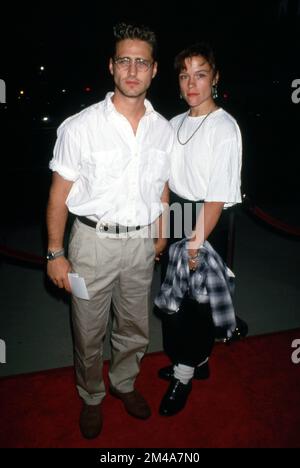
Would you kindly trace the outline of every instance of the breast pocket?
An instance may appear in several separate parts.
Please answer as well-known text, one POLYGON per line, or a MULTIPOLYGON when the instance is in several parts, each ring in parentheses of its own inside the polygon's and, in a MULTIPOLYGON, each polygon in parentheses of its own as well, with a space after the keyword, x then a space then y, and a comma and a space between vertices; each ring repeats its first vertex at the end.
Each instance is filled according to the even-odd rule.
POLYGON ((103 150, 90 152, 83 157, 81 163, 81 171, 83 182, 86 185, 88 193, 92 196, 98 196, 105 192, 109 188, 123 175, 126 167, 126 159, 120 150, 116 149, 112 150, 103 150))
POLYGON ((108 181, 112 179, 116 179, 122 176, 126 163, 125 158, 122 158, 122 154, 120 150, 116 149, 111 150, 106 150, 96 151, 91 153, 91 164, 95 167, 95 171, 97 178, 102 179, 107 179, 108 181))
POLYGON ((169 159, 167 153, 161 150, 155 149, 150 149, 149 152, 147 170, 148 174, 151 175, 151 179, 155 182, 164 183, 168 180, 169 176, 169 159))

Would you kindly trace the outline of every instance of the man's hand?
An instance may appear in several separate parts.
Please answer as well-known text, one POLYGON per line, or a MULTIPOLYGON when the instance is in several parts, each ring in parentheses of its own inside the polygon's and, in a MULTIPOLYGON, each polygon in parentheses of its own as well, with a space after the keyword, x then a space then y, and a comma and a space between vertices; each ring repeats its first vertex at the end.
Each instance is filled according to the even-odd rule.
POLYGON ((47 268, 47 274, 54 284, 60 288, 64 288, 69 294, 71 291, 70 285, 67 274, 72 271, 71 265, 69 261, 63 256, 57 258, 53 260, 48 261, 47 268))
POLYGON ((163 252, 167 245, 167 239, 165 238, 158 238, 155 242, 155 261, 160 261, 160 258, 163 253, 163 252))

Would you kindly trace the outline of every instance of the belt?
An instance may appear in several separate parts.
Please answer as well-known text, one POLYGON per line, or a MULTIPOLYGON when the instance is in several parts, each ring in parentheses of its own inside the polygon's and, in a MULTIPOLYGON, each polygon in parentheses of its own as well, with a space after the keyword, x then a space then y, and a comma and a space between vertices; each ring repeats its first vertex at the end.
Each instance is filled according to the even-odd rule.
POLYGON ((77 216, 78 220, 84 224, 88 225, 89 226, 95 228, 99 226, 99 230, 104 232, 117 234, 135 231, 141 230, 140 229, 145 226, 126 226, 118 224, 112 225, 110 225, 106 223, 101 223, 98 225, 98 223, 89 219, 89 218, 82 216, 77 216))

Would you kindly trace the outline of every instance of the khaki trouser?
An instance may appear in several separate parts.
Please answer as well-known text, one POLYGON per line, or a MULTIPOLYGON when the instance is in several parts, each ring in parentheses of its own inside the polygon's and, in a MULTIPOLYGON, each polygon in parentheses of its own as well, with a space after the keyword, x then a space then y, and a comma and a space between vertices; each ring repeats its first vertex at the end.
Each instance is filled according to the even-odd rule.
POLYGON ((122 238, 117 235, 104 238, 97 234, 96 230, 75 220, 70 237, 69 252, 69 259, 75 272, 84 278, 89 292, 90 300, 84 300, 72 296, 72 314, 75 350, 75 364, 77 387, 80 395, 87 404, 99 404, 105 396, 105 388, 102 374, 103 358, 103 343, 107 329, 110 311, 112 306, 113 315, 111 335, 111 357, 109 371, 110 385, 121 392, 129 392, 133 390, 135 379, 139 371, 141 359, 144 355, 149 342, 149 320, 150 298, 155 252, 153 239, 144 237, 136 237, 137 233, 122 238))

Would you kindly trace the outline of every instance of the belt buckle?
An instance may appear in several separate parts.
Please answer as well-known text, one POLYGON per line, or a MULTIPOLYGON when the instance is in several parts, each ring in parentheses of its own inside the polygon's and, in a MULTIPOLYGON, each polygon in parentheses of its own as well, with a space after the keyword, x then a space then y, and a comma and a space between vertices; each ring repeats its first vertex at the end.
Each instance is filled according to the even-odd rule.
POLYGON ((104 223, 99 220, 96 226, 96 229, 101 232, 107 232, 109 228, 108 224, 106 223, 104 223))
POLYGON ((115 224, 109 225, 108 223, 98 222, 96 227, 99 232, 104 233, 116 234, 120 234, 120 226, 119 224, 115 224))

